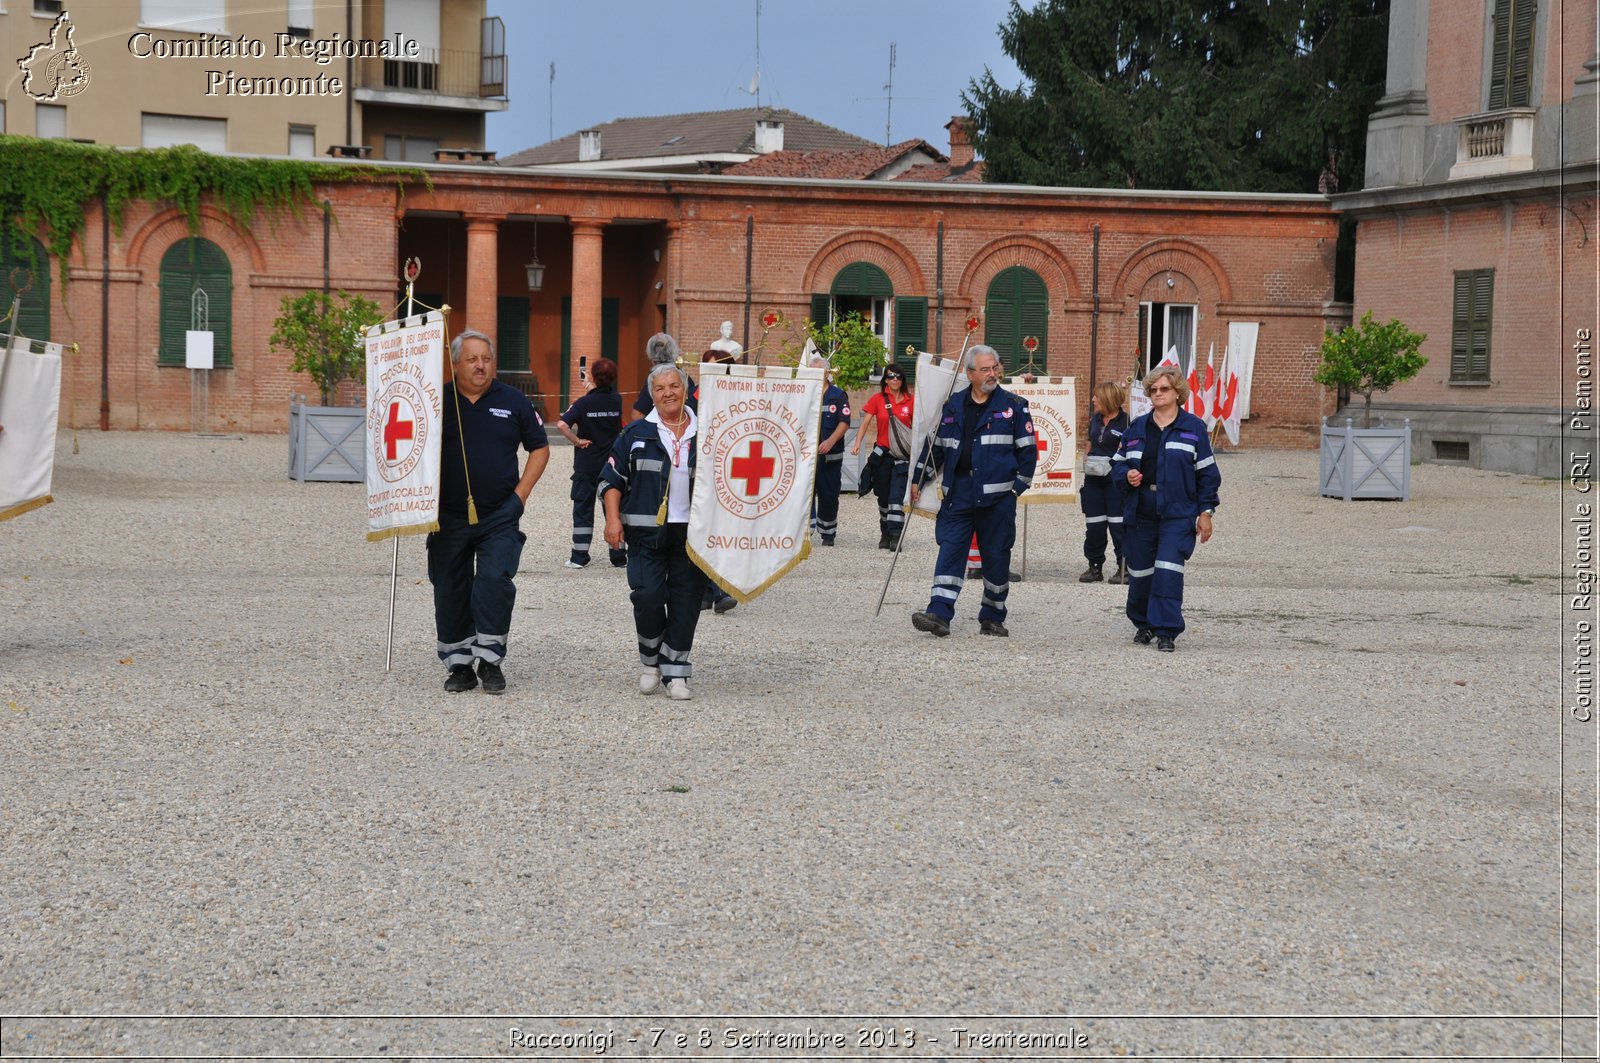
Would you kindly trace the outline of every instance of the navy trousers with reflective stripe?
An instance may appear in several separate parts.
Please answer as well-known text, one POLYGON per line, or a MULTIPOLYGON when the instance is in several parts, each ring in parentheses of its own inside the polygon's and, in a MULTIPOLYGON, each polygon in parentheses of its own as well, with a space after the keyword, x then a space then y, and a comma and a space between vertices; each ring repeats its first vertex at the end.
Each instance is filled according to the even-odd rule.
POLYGON ((481 515, 478 525, 468 525, 466 516, 440 511, 440 529, 427 537, 428 571, 434 598, 438 656, 447 667, 473 663, 475 658, 498 664, 504 657, 516 594, 514 581, 526 537, 517 526, 524 509, 514 494, 494 510, 481 515))
POLYGON ((837 535, 839 502, 841 493, 843 460, 829 460, 832 455, 822 455, 817 460, 812 518, 812 526, 824 540, 832 541, 837 535))
MULTIPOLYGON (((573 472, 571 498, 573 502, 572 516, 573 522, 572 544, 570 560, 582 564, 588 564, 594 530, 595 508, 599 483, 599 469, 592 472, 573 472)), ((615 564, 620 564, 625 558, 625 551, 609 550, 610 559, 615 564)))
POLYGON ((982 564, 984 591, 978 619, 1004 622, 1007 614, 1011 552, 1014 545, 1017 498, 1011 491, 991 506, 979 506, 974 503, 979 489, 971 476, 957 475, 951 490, 942 499, 936 522, 936 539, 939 549, 933 586, 927 611, 948 621, 953 619, 956 600, 963 586, 969 548, 975 531, 982 564))
POLYGON ((910 460, 892 460, 886 448, 874 447, 874 453, 882 455, 882 469, 875 484, 880 518, 880 533, 895 540, 900 536, 907 516, 903 505, 909 481, 910 460))
POLYGON ((1086 523, 1084 554, 1090 564, 1101 565, 1105 562, 1108 531, 1115 557, 1119 560, 1124 556, 1123 539, 1123 493, 1116 481, 1109 476, 1084 476, 1080 488, 1080 502, 1086 523))
POLYGON ((692 670, 689 655, 700 614, 705 576, 686 553, 687 524, 669 523, 658 528, 653 547, 629 543, 627 569, 642 668, 659 667, 664 679, 689 678, 692 670))
POLYGON ((1198 539, 1193 518, 1160 518, 1154 512, 1154 504, 1142 492, 1139 513, 1133 525, 1124 529, 1124 553, 1128 566, 1128 592, 1126 615, 1137 628, 1150 627, 1156 634, 1175 638, 1185 629, 1182 608, 1185 563, 1192 554, 1198 539))

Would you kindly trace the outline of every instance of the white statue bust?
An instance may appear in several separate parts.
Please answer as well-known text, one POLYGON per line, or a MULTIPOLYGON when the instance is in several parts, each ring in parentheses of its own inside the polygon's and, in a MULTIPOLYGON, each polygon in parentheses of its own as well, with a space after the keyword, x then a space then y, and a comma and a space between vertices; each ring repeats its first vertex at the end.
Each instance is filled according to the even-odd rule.
POLYGON ((741 344, 732 339, 733 325, 732 321, 723 321, 720 327, 720 337, 709 345, 709 349, 725 353, 730 361, 739 359, 744 350, 741 344))

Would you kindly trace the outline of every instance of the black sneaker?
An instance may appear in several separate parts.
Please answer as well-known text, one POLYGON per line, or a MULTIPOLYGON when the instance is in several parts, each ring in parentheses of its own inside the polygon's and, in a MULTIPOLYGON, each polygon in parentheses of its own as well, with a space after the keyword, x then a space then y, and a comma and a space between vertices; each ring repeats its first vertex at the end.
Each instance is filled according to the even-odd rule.
POLYGON ((1153 630, 1147 627, 1141 627, 1133 637, 1133 643, 1140 645, 1149 645, 1155 637, 1153 630))
POLYGON ((835 539, 825 537, 821 539, 821 544, 826 547, 833 547, 835 544, 835 539))
POLYGON ((626 552, 620 551, 611 551, 609 557, 612 567, 621 568, 627 567, 627 557, 626 552))
POLYGON ((881 550, 892 550, 893 546, 888 533, 881 533, 878 548, 881 550))
POLYGON ((485 693, 490 694, 499 694, 504 692, 506 688, 506 681, 500 666, 484 660, 479 662, 478 669, 478 677, 482 683, 485 693))
POLYGON ((929 612, 920 611, 913 614, 912 621, 914 628, 919 631, 931 633, 940 638, 948 636, 950 632, 949 623, 942 618, 929 612))
POLYGON ((713 606, 715 614, 724 614, 734 609, 738 603, 736 599, 730 595, 716 600, 713 606))
POLYGON ((1175 641, 1173 637, 1165 636, 1156 636, 1156 649, 1163 652, 1175 652, 1175 641))
POLYGON ((470 691, 478 685, 478 680, 470 665, 463 664, 451 667, 449 674, 444 684, 445 691, 451 693, 470 691))
POLYGON ((1003 623, 997 621, 983 620, 980 623, 980 633, 988 636, 1009 637, 1009 632, 1003 623))

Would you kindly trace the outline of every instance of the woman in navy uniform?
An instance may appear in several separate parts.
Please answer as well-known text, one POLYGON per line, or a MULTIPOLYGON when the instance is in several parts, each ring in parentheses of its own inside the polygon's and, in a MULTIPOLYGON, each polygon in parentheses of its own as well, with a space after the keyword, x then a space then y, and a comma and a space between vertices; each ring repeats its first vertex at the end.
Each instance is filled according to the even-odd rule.
POLYGON ((1102 581, 1108 535, 1114 551, 1115 570, 1107 582, 1120 585, 1126 579, 1126 564, 1123 554, 1123 502, 1121 485, 1110 476, 1112 460, 1129 425, 1129 419, 1124 407, 1125 395, 1120 385, 1112 381, 1104 381, 1095 388, 1091 400, 1094 410, 1087 433, 1088 449, 1086 454, 1080 501, 1086 524, 1084 552, 1088 565, 1078 582, 1089 583, 1102 581))
POLYGON ((1143 383, 1154 409, 1132 422, 1114 459, 1112 477, 1127 488, 1124 506, 1124 548, 1128 566, 1126 614, 1136 627, 1134 642, 1145 646, 1154 640, 1159 650, 1173 652, 1176 638, 1185 628, 1181 607, 1186 563, 1198 542, 1205 543, 1211 537, 1221 478, 1203 421, 1183 409, 1189 389, 1176 365, 1164 364, 1149 372, 1143 383))
MULTIPOLYGON (((622 427, 620 397, 616 390, 617 366, 610 359, 600 358, 592 366, 592 388, 573 402, 556 423, 556 429, 574 445, 574 470, 572 475, 573 527, 571 552, 565 567, 573 569, 583 568, 589 563, 594 517, 600 472, 622 427)), ((626 551, 611 550, 609 559, 614 567, 626 565, 626 551)))
POLYGON ((671 699, 689 700, 690 652, 699 616, 705 577, 686 552, 687 529, 697 451, 697 419, 686 403, 689 387, 688 376, 675 365, 663 364, 652 370, 645 384, 654 404, 651 412, 622 431, 602 472, 601 500, 606 514, 604 536, 612 550, 627 549, 627 569, 641 664, 640 693, 650 695, 664 688, 671 699))

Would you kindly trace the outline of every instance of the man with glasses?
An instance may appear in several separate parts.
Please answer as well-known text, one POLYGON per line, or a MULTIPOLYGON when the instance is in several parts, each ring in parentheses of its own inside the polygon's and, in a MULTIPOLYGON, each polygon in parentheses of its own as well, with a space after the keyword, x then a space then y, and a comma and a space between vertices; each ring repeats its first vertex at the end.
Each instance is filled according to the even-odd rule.
POLYGON ((942 474, 943 495, 935 526, 939 551, 928 609, 912 614, 913 627, 941 638, 949 634, 956 601, 963 586, 970 541, 976 532, 985 590, 979 612, 980 633, 1005 638, 1011 553, 1015 538, 1017 498, 1030 487, 1037 461, 1037 445, 1028 402, 1000 386, 1001 362, 993 347, 978 344, 969 351, 967 375, 971 386, 951 397, 941 412, 940 422, 912 486, 913 502, 919 497, 923 479, 942 474))

